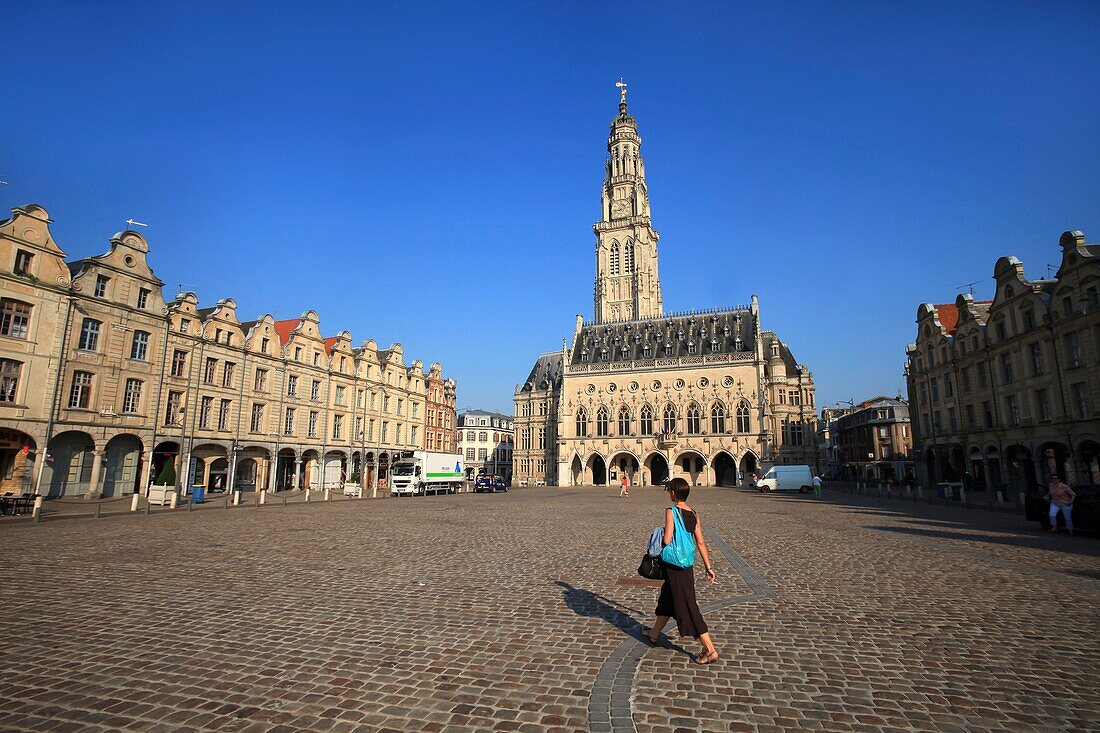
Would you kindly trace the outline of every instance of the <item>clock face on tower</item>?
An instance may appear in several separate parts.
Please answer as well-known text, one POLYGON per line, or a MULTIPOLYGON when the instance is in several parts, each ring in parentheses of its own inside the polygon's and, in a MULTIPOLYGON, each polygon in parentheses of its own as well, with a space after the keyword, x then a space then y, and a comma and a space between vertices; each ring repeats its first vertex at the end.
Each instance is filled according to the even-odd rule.
POLYGON ((629 201, 620 199, 613 202, 611 212, 613 218, 626 218, 629 214, 629 208, 630 206, 629 201))

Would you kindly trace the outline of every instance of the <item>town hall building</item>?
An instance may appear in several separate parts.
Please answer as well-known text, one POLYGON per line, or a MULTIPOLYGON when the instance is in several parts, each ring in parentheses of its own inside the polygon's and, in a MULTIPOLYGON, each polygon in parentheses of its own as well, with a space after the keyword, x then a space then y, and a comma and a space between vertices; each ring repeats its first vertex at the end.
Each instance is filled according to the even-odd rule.
POLYGON ((637 120, 627 112, 625 85, 621 85, 619 112, 611 124, 600 220, 594 223, 596 266, 593 321, 577 316, 571 339, 564 339, 561 349, 542 354, 514 395, 516 444, 513 454, 513 479, 525 486, 539 482, 562 486, 618 483, 624 475, 632 485, 653 485, 671 477, 683 477, 695 486, 739 485, 765 464, 816 464, 815 395, 812 373, 773 332, 762 330, 760 304, 754 294, 747 305, 665 314, 658 270, 658 233, 653 227, 637 120))

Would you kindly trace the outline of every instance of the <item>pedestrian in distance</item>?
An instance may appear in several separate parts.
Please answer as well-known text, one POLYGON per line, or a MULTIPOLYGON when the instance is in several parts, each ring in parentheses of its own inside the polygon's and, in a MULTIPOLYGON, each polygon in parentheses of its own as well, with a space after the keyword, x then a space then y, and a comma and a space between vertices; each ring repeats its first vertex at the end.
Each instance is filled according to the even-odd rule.
POLYGON ((1051 475, 1048 493, 1049 504, 1050 532, 1058 532, 1057 516, 1060 510, 1065 521, 1066 528, 1069 535, 1073 535, 1072 510, 1072 504, 1077 495, 1070 487, 1061 481, 1058 475, 1051 475))
POLYGON ((813 491, 816 498, 822 498, 822 479, 815 473, 812 479, 813 491))
POLYGON ((628 487, 629 483, 627 478, 625 474, 624 474, 621 479, 619 498, 623 498, 624 497, 629 498, 629 492, 628 487))
MULTIPOLYGON (((699 664, 710 664, 720 659, 696 599, 693 568, 694 554, 686 566, 679 566, 668 561, 662 551, 666 576, 660 590, 655 611, 656 618, 652 627, 642 627, 646 641, 654 645, 658 643, 661 631, 671 618, 675 618, 680 636, 698 638, 703 650, 694 660, 699 664)), ((704 565, 707 581, 716 583, 716 576, 705 542, 701 524, 697 515, 686 502, 690 491, 689 483, 682 478, 674 478, 666 483, 666 489, 673 504, 665 510, 663 543, 667 549, 675 540, 681 544, 689 537, 675 538, 676 533, 683 532, 690 536, 704 565)))

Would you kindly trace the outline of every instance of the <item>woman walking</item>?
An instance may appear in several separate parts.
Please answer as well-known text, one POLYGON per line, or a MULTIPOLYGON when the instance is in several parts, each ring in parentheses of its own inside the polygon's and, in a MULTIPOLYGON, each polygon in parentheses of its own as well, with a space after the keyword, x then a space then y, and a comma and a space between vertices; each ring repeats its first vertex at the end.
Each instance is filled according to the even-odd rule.
MULTIPOLYGON (((661 631, 671 618, 675 618, 680 636, 688 636, 698 639, 702 645, 702 651, 694 660, 700 664, 710 664, 718 660, 719 654, 714 645, 696 600, 693 567, 677 567, 665 562, 666 577, 660 591, 655 612, 656 618, 653 627, 642 627, 646 638, 652 645, 658 642, 661 631)), ((698 552, 703 562, 707 579, 713 584, 717 579, 705 543, 701 525, 696 514, 686 502, 690 491, 687 481, 681 478, 675 478, 667 483, 667 491, 674 505, 665 510, 663 542, 666 546, 673 542, 675 532, 684 531, 693 536, 698 552)))
POLYGON ((1073 502, 1076 497, 1075 492, 1067 485, 1061 481, 1058 475, 1051 475, 1048 494, 1049 498, 1049 511, 1050 525, 1049 532, 1058 532, 1057 516, 1060 511, 1063 516, 1068 534, 1073 536, 1072 508, 1073 502))

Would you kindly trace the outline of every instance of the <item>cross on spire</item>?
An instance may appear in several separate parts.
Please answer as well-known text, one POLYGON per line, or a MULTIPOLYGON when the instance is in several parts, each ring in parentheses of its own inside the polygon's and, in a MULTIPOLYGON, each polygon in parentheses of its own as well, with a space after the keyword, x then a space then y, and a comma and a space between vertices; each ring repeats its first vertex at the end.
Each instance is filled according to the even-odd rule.
POLYGON ((621 106, 626 104, 627 85, 621 76, 619 81, 615 83, 615 87, 619 88, 621 97, 620 102, 621 106))

